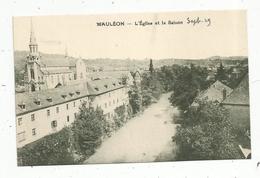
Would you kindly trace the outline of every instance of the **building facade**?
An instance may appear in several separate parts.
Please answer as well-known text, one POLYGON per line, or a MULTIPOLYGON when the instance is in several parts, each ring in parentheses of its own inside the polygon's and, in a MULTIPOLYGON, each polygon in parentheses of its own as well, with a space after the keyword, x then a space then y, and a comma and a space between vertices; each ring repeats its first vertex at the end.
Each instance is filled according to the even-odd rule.
POLYGON ((17 146, 18 148, 35 141, 45 136, 59 131, 66 126, 68 126, 73 123, 79 111, 79 108, 84 101, 90 106, 95 108, 97 107, 101 107, 108 121, 112 122, 115 115, 114 109, 122 105, 128 106, 128 93, 127 87, 117 80, 109 79, 101 79, 103 80, 87 81, 83 83, 56 88, 47 90, 37 91, 29 93, 22 93, 16 94, 16 104, 17 146))

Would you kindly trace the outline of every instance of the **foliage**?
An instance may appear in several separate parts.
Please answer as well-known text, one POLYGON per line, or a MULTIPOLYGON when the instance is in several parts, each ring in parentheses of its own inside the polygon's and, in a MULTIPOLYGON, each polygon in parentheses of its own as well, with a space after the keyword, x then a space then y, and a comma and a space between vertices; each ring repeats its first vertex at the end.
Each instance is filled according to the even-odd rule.
POLYGON ((218 80, 222 82, 226 80, 227 77, 226 74, 224 67, 221 61, 219 68, 217 69, 216 80, 218 80))
POLYGON ((159 99, 160 95, 164 92, 162 85, 158 77, 158 73, 156 70, 155 72, 151 74, 152 73, 143 73, 142 76, 141 84, 142 96, 142 106, 148 106, 152 103, 159 99))
POLYGON ((177 158, 178 160, 182 160, 219 159, 228 159, 241 158, 232 128, 230 121, 229 115, 226 109, 219 105, 215 103, 211 102, 201 101, 197 109, 189 109, 184 119, 185 121, 182 126, 177 128, 177 133, 175 137, 176 142, 179 148, 177 158))
POLYGON ((15 69, 15 84, 18 85, 24 85, 24 71, 23 70, 19 71, 16 67, 15 69))
POLYGON ((141 92, 135 84, 133 87, 132 85, 132 87, 128 94, 129 94, 129 103, 131 106, 133 114, 134 114, 138 113, 141 109, 142 105, 142 100, 141 96, 142 97, 140 92, 141 92))
POLYGON ((78 116, 72 125, 73 136, 75 144, 75 148, 78 153, 82 155, 89 156, 89 155, 94 153, 95 149, 101 144, 101 139, 103 135, 108 134, 109 130, 108 123, 104 117, 102 109, 98 107, 95 109, 92 107, 87 107, 85 103, 81 106, 78 116))
POLYGON ((60 131, 61 132, 56 133, 46 136, 41 139, 36 141, 21 148, 19 148, 17 152, 18 156, 18 165, 25 166, 46 165, 57 165, 70 164, 74 164, 74 161, 71 150, 71 132, 69 128, 65 128, 60 131))
POLYGON ((172 105, 177 106, 181 109, 186 111, 191 104, 199 91, 202 90, 206 89, 209 85, 210 84, 206 79, 208 75, 208 72, 206 68, 202 68, 198 66, 191 65, 190 67, 177 66, 173 66, 172 70, 173 70, 172 82, 174 83, 173 88, 173 93, 170 98, 170 103, 171 101, 172 105))
POLYGON ((127 114, 126 111, 127 113, 126 106, 124 105, 122 105, 118 107, 115 109, 116 117, 115 115, 114 120, 116 128, 117 129, 121 127, 122 127, 126 120, 127 115, 125 114, 127 114))
POLYGON ((149 68, 150 73, 153 73, 154 71, 152 60, 153 59, 150 59, 150 63, 149 68))

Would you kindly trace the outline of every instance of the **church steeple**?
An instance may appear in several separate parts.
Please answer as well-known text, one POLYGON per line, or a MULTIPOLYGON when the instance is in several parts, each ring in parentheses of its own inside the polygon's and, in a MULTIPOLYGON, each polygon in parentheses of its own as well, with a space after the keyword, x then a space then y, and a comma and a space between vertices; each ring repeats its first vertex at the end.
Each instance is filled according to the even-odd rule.
POLYGON ((30 54, 37 54, 38 52, 38 45, 36 41, 36 38, 34 32, 32 18, 31 19, 31 27, 30 36, 30 40, 29 44, 30 54))

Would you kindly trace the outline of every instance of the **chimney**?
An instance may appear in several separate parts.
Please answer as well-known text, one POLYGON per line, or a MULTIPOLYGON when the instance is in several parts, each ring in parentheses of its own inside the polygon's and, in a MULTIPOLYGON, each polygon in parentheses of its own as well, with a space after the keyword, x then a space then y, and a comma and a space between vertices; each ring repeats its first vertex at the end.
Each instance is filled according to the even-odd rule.
POLYGON ((226 98, 227 92, 226 94, 226 89, 223 89, 222 92, 223 100, 227 99, 226 98))

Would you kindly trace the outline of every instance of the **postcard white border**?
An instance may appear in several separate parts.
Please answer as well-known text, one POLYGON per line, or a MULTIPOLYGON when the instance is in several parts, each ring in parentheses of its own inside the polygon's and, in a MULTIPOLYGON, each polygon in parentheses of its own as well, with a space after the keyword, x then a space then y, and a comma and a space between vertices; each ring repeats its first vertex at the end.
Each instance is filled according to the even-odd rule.
POLYGON ((41 178, 88 177, 132 177, 145 177, 149 178, 158 177, 162 178, 167 177, 188 177, 197 178, 207 177, 211 178, 216 177, 235 177, 239 178, 242 177, 249 178, 260 177, 260 164, 258 168, 256 163, 260 162, 260 111, 259 107, 260 95, 260 45, 259 41, 260 37, 260 5, 259 0, 217 0, 195 0, 157 0, 137 0, 133 2, 126 0, 122 1, 118 0, 96 0, 94 3, 86 0, 64 0, 60 1, 56 0, 52 0, 36 1, 32 0, 14 1, 0 1, 0 109, 2 114, 0 118, 0 138, 1 142, 0 151, 0 177, 5 178, 13 177, 26 178, 33 178, 37 177, 41 178), (92 14, 118 13, 135 12, 158 12, 212 10, 228 10, 230 9, 247 9, 248 19, 248 33, 249 61, 251 117, 252 143, 252 159, 235 161, 230 160, 224 161, 194 161, 161 163, 129 164, 115 164, 63 166, 18 167, 16 164, 15 122, 14 95, 13 45, 12 36, 12 16, 43 15, 92 14))

